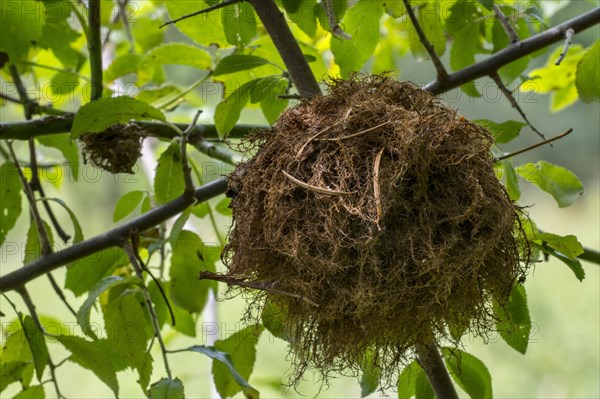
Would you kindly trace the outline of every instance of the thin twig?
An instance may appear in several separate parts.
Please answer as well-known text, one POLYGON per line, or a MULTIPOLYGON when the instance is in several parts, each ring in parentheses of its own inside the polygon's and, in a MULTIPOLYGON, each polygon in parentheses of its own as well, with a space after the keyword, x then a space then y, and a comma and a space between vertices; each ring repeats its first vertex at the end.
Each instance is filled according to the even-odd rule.
POLYGON ((494 4, 493 7, 495 15, 505 31, 508 37, 511 44, 516 43, 519 39, 518 35, 510 23, 508 19, 501 9, 497 4, 494 4))
POLYGON ((117 16, 122 20, 124 29, 130 45, 130 53, 135 53, 135 44, 130 25, 126 13, 126 8, 128 4, 129 0, 118 0, 117 3, 118 3, 119 11, 117 16))
POLYGON ((408 0, 403 0, 407 13, 422 44, 428 53, 432 61, 437 72, 437 80, 440 81, 447 79, 448 75, 446 70, 436 52, 432 44, 430 43, 421 27, 419 22, 408 0))
POLYGON ((142 268, 138 261, 138 257, 136 256, 130 241, 129 238, 122 237, 121 246, 127 255, 129 260, 135 271, 136 275, 142 282, 142 291, 147 309, 151 319, 154 331, 154 335, 159 343, 163 359, 165 370, 169 379, 173 378, 172 377, 167 355, 167 350, 161 334, 157 316, 153 306, 152 301, 143 277, 142 268))
POLYGON ((333 35, 345 40, 351 40, 352 38, 351 36, 342 30, 338 23, 337 18, 335 14, 335 11, 332 0, 323 0, 322 5, 325 11, 331 31, 333 35))
POLYGON ((215 273, 208 271, 202 271, 198 276, 199 281, 204 279, 216 281, 225 283, 229 285, 233 285, 248 288, 264 291, 269 293, 283 295, 301 300, 315 307, 319 307, 319 304, 304 296, 284 291, 274 288, 275 282, 264 282, 250 281, 225 275, 215 273))
POLYGON ((166 26, 171 24, 175 24, 183 20, 188 19, 195 16, 210 12, 218 9, 244 1, 245 0, 225 0, 212 6, 210 6, 196 12, 184 15, 174 20, 170 20, 159 26, 160 29, 166 26))
POLYGON ((282 170, 281 172, 290 180, 297 185, 306 189, 310 191, 316 192, 322 194, 336 196, 347 196, 356 193, 355 191, 349 192, 334 190, 319 187, 311 185, 301 181, 282 170))
POLYGON ((328 138, 318 139, 314 139, 317 141, 343 141, 348 139, 355 138, 374 131, 377 131, 378 129, 391 123, 391 121, 387 121, 385 122, 375 126, 358 132, 350 135, 340 137, 328 138))
POLYGON ((522 149, 502 156, 494 159, 494 163, 526 152, 541 146, 552 142, 562 138, 569 134, 574 130, 570 127, 569 129, 558 135, 542 142, 537 143, 522 149))
POLYGON ((51 273, 47 273, 47 277, 53 289, 58 296, 60 300, 64 303, 73 316, 77 317, 77 313, 67 300, 62 290, 56 281, 51 273))
POLYGON ((383 218, 383 213, 381 201, 379 176, 380 168, 380 164, 381 160, 385 147, 382 147, 380 151, 376 154, 373 166, 373 184, 374 194, 377 216, 377 224, 379 228, 379 221, 383 218))
POLYGON ((555 64, 556 66, 560 65, 563 60, 565 57, 572 42, 572 39, 575 32, 573 28, 568 28, 565 33, 565 39, 563 49, 560 55, 555 64))
POLYGON ((185 189, 184 193, 191 196, 193 196, 194 186, 191 173, 193 173, 189 165, 187 154, 187 144, 189 139, 189 135, 194 131, 196 124, 203 110, 197 110, 190 124, 186 130, 182 133, 181 142, 181 157, 184 177, 185 189))
POLYGON ((538 134, 541 138, 546 139, 545 135, 533 126, 527 117, 525 113, 517 102, 512 93, 504 84, 496 71, 495 71, 489 75, 494 81, 498 87, 504 95, 509 101, 512 107, 516 109, 523 119, 534 132, 538 134))
POLYGON ((102 47, 101 34, 101 13, 100 9, 102 0, 88 0, 88 18, 89 24, 88 45, 90 66, 91 90, 90 100, 94 101, 102 97, 103 85, 102 47))
POLYGON ((47 233, 45 229, 44 224, 39 212, 35 198, 23 172, 19 164, 11 142, 7 142, 10 154, 22 184, 24 192, 29 204, 32 218, 37 230, 41 248, 41 252, 43 256, 51 253, 52 251, 47 233))
MULTIPOLYGON (((44 328, 39 318, 35 305, 28 292, 24 286, 17 290, 27 307, 30 315, 35 325, 38 329, 41 334, 45 336, 54 337, 53 335, 48 333, 44 328)), ((58 398, 64 398, 59 388, 58 383, 55 372, 57 367, 52 360, 50 353, 47 353, 48 357, 48 365, 50 372, 51 376, 51 380, 55 388, 56 393, 58 398)), ((22 326, 23 330, 25 330, 25 326, 21 320, 21 317, 18 318, 22 326)), ((19 314, 16 310, 16 308, 13 303, 9 301, 15 311, 19 314)))
POLYGON ((0 98, 1 98, 9 102, 20 104, 21 104, 21 101, 19 99, 6 95, 2 93, 0 93, 0 98))
POLYGON ((15 64, 11 64, 9 68, 10 74, 16 89, 19 96, 20 102, 23 107, 26 120, 31 120, 33 113, 33 109, 35 105, 35 102, 29 99, 25 86, 22 80, 15 64))

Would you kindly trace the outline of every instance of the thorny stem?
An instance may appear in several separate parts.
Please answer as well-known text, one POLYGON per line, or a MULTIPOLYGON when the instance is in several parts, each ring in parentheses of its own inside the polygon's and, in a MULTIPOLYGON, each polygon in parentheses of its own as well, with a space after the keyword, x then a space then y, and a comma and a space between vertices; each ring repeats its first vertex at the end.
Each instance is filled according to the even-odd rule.
POLYGON ((88 7, 89 24, 88 45, 91 76, 91 94, 90 99, 93 101, 102 97, 103 85, 102 49, 101 34, 101 16, 100 9, 102 0, 88 0, 88 7))
POLYGON ((129 260, 135 271, 136 275, 142 282, 142 291, 147 309, 151 319, 154 331, 154 335, 159 343, 163 359, 165 370, 169 379, 172 379, 171 370, 169 365, 166 347, 162 338, 157 316, 152 303, 142 272, 142 267, 139 262, 129 239, 130 238, 124 237, 121 240, 121 246, 127 255, 129 260))
POLYGON ((432 61, 437 72, 437 81, 443 81, 448 77, 448 73, 443 65, 434 48, 427 38, 422 29, 420 25, 419 21, 414 12, 408 0, 403 0, 407 13, 411 21, 418 36, 420 41, 428 53, 432 61))
POLYGON ((419 364, 423 369, 432 388, 437 398, 442 399, 458 399, 457 393, 442 359, 436 344, 433 341, 425 344, 417 344, 415 347, 419 364))

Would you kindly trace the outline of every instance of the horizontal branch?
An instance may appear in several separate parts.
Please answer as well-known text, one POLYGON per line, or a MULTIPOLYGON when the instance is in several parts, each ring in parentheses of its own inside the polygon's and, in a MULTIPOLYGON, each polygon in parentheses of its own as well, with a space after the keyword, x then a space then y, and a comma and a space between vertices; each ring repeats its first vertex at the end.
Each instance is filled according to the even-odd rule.
POLYGON ((516 60, 533 53, 547 46, 564 40, 565 34, 568 29, 572 29, 576 32, 580 32, 593 26, 600 23, 600 7, 592 10, 545 31, 526 39, 515 43, 498 52, 484 60, 449 75, 446 79, 442 80, 437 79, 427 84, 424 89, 434 94, 440 94, 479 78, 486 76, 502 67, 516 60))
MULTIPOLYGON (((68 115, 64 116, 50 116, 23 122, 0 122, 0 140, 14 139, 17 140, 26 140, 40 136, 70 132, 74 119, 74 115, 68 115)), ((177 134, 168 126, 160 123, 139 121, 135 123, 141 126, 146 132, 150 136, 165 138, 174 138, 177 134)), ((228 135, 229 138, 240 138, 245 136, 252 131, 256 129, 263 129, 267 126, 237 124, 228 135)), ((198 125, 192 134, 200 134, 202 138, 216 139, 220 138, 214 125, 198 125)), ((189 124, 181 123, 174 124, 182 130, 187 128, 189 124)))
POLYGON ((105 249, 112 247, 119 246, 122 238, 127 237, 133 229, 142 232, 159 224, 178 214, 196 202, 203 202, 224 193, 227 188, 227 179, 223 177, 195 189, 193 197, 183 195, 132 220, 122 225, 57 252, 50 254, 35 261, 0 278, 0 292, 7 292, 18 288, 30 281, 57 268, 105 249))
POLYGON ((600 265, 600 251, 593 249, 584 247, 584 252, 577 257, 582 260, 583 260, 600 265))

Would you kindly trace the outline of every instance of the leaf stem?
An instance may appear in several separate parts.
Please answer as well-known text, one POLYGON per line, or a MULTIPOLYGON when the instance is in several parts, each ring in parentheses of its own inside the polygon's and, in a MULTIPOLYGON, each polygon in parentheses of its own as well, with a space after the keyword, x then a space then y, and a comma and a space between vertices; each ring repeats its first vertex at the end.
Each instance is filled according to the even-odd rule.
POLYGON ((568 28, 565 33, 565 39, 563 49, 560 55, 555 64, 556 66, 560 65, 563 60, 565 57, 572 42, 572 38, 573 38, 575 32, 573 28, 568 28))

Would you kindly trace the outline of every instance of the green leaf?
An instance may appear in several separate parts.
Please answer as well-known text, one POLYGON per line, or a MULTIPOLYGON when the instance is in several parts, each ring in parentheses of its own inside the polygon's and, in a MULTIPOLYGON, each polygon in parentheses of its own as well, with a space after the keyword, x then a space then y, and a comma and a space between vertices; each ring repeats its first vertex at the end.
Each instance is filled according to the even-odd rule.
POLYGON ((125 124, 132 120, 156 120, 165 121, 165 117, 161 111, 143 102, 127 96, 102 98, 80 107, 75 117, 71 131, 71 138, 75 139, 84 134, 101 132, 105 130, 109 127, 116 124, 125 124))
POLYGON ((185 186, 181 156, 181 151, 179 143, 173 142, 169 146, 160 156, 158 162, 154 179, 154 188, 157 204, 163 204, 172 200, 179 196, 184 192, 185 186))
POLYGON ((55 338, 72 353, 71 360, 83 367, 90 370, 112 390, 114 394, 118 397, 119 387, 115 369, 111 357, 114 356, 114 352, 108 349, 111 347, 107 340, 100 340, 91 342, 79 337, 71 335, 66 336, 60 335, 55 338))
POLYGON ((317 19, 315 11, 316 0, 283 0, 282 2, 287 14, 288 18, 300 28, 305 33, 310 37, 314 37, 317 29, 317 19))
POLYGON ((585 272, 582 266, 580 261, 577 259, 573 259, 568 257, 548 246, 543 246, 538 244, 534 242, 532 245, 537 248, 555 257, 561 261, 569 267, 573 272, 578 280, 582 282, 585 277, 585 272))
POLYGON ((135 23, 131 23, 132 32, 136 42, 141 48, 143 53, 163 43, 164 41, 164 29, 157 29, 157 19, 156 14, 151 12, 149 17, 138 17, 137 12, 135 16, 135 23))
MULTIPOLYGON (((77 243, 83 241, 84 237, 81 227, 73 211, 67 206, 65 202, 58 198, 48 198, 45 200, 57 203, 68 213, 72 223, 74 232, 73 236, 72 243, 77 243)), ((47 227, 47 230, 50 231, 49 227, 47 227)))
POLYGON ((104 277, 108 275, 118 266, 124 265, 130 263, 122 249, 118 248, 109 248, 90 255, 75 262, 68 266, 66 275, 65 288, 70 289, 77 297, 89 291, 104 277))
POLYGON ((171 42, 155 47, 143 56, 139 62, 138 77, 142 83, 152 79, 155 67, 161 65, 170 64, 183 65, 197 68, 203 70, 207 70, 211 68, 212 62, 210 55, 204 50, 196 46, 183 43, 171 42))
POLYGON ((191 337, 196 337, 196 323, 191 313, 174 304, 170 298, 170 283, 167 281, 162 281, 161 285, 166 297, 163 297, 157 285, 153 280, 148 285, 148 290, 151 298, 154 305, 159 325, 162 327, 166 322, 171 323, 171 318, 168 311, 165 300, 168 301, 174 315, 175 321, 174 329, 182 333, 191 337))
POLYGON ((443 348, 443 352, 446 363, 451 375, 457 384, 472 398, 476 399, 493 398, 492 392, 491 377, 487 368, 482 361, 470 354, 454 348, 443 348))
POLYGON ((200 313, 206 304, 208 292, 210 285, 209 281, 201 281, 197 279, 199 272, 204 271, 215 271, 213 263, 205 260, 205 246, 199 237, 194 233, 184 229, 179 235, 176 241, 172 243, 173 253, 171 258, 170 277, 170 297, 176 305, 191 312, 200 313))
POLYGON ((550 233, 542 233, 538 232, 535 236, 536 241, 540 244, 544 243, 555 250, 560 252, 570 258, 575 259, 584 252, 584 250, 581 244, 574 235, 562 236, 550 233))
POLYGON ((104 72, 103 77, 105 82, 112 82, 118 78, 131 74, 137 73, 139 66, 142 57, 137 54, 128 53, 116 57, 104 72))
POLYGON ((21 212, 21 194, 22 188, 17 169, 15 168, 14 164, 10 162, 5 162, 0 167, 0 244, 3 243, 8 233, 14 226, 21 212))
POLYGON ((416 376, 415 385, 415 399, 434 399, 434 393, 425 373, 423 372, 416 376))
POLYGON ((536 185, 542 190, 550 194, 556 201, 560 208, 566 207, 572 205, 584 191, 583 183, 570 171, 564 168, 545 161, 540 161, 534 165, 530 163, 517 168, 516 172, 528 181, 536 185))
POLYGON ((35 386, 31 386, 23 390, 13 397, 13 399, 44 399, 45 397, 45 393, 43 385, 37 385, 35 386))
MULTIPOLYGON (((509 85, 525 71, 531 59, 531 56, 524 56, 498 69, 498 73, 505 85, 509 85)), ((502 50, 510 45, 509 39, 501 23, 495 18, 492 28, 493 53, 495 53, 502 50)), ((513 12, 513 7, 501 7, 501 8, 508 18, 520 39, 522 40, 530 36, 528 24, 522 19, 518 19, 516 24, 513 22, 516 16, 513 12)))
POLYGON ((596 42, 589 48, 581 59, 577 66, 577 69, 575 83, 580 99, 586 103, 593 102, 598 102, 600 98, 600 40, 596 40, 596 42))
POLYGON ((280 95, 285 95, 287 91, 288 85, 287 79, 281 79, 273 80, 270 85, 269 91, 263 97, 260 101, 261 109, 269 124, 273 124, 278 118, 281 113, 287 108, 288 100, 279 98, 280 95))
POLYGON ((495 303, 494 306, 494 312, 497 318, 496 325, 498 331, 500 335, 509 345, 520 353, 525 354, 528 345, 531 329, 531 321, 528 308, 525 287, 520 284, 516 284, 511 291, 508 302, 504 308, 495 303))
POLYGON ((150 329, 150 320, 143 302, 137 299, 136 294, 140 290, 127 290, 112 300, 104 307, 104 321, 108 342, 122 354, 130 366, 135 366, 136 357, 140 356, 146 350, 147 342, 150 337, 148 333, 150 329))
POLYGON ((216 106, 214 117, 215 121, 215 125, 220 138, 222 139, 233 129, 239 118, 242 110, 246 105, 250 99, 251 93, 261 78, 249 81, 235 90, 223 101, 216 106))
POLYGON ((520 200, 521 192, 518 178, 512 163, 508 160, 501 161, 501 166, 503 170, 504 180, 505 186, 511 200, 516 201, 520 200))
POLYGON ((487 9, 491 11, 493 7, 494 3, 494 0, 478 0, 479 3, 487 9))
MULTIPOLYGON (((4 364, 15 362, 16 363, 25 362, 26 366, 22 371, 19 378, 21 384, 25 387, 29 386, 34 374, 34 366, 33 357, 29 345, 22 329, 20 321, 17 321, 13 324, 19 327, 14 333, 12 327, 9 331, 8 325, 4 327, 5 334, 5 338, 1 353, 2 355, 0 367, 4 367, 4 364), (11 331, 10 335, 7 334, 11 331)), ((0 385, 2 385, 2 380, 0 377, 0 385)))
POLYGON ((350 41, 335 36, 331 38, 331 50, 334 55, 335 61, 340 67, 342 77, 347 78, 350 73, 355 71, 359 71, 366 62, 372 56, 380 37, 379 22, 384 12, 382 1, 360 0, 348 10, 340 24, 344 31, 352 37, 350 41))
POLYGON ((150 389, 149 396, 152 399, 182 399, 185 397, 184 392, 184 387, 182 382, 177 376, 174 380, 166 378, 163 378, 159 381, 153 384, 150 389))
POLYGON ((134 367, 137 371, 139 377, 138 382, 143 391, 146 392, 149 384, 153 369, 153 358, 150 352, 145 352, 141 354, 137 354, 134 358, 134 367))
MULTIPOLYGON (((252 372, 256 356, 256 345, 263 330, 263 326, 258 325, 254 326, 249 326, 241 330, 224 340, 217 340, 214 345, 215 349, 228 354, 232 364, 244 381, 248 380, 252 372)), ((226 398, 231 397, 242 390, 247 397, 253 398, 258 397, 257 393, 253 388, 246 384, 240 384, 231 371, 230 365, 225 363, 219 359, 214 359, 212 367, 213 379, 217 390, 221 397, 226 398)))
POLYGON ((268 300, 265 305, 261 314, 261 321, 264 327, 274 336, 288 342, 292 341, 292 335, 288 329, 285 322, 285 315, 283 310, 275 302, 268 300))
POLYGON ((221 9, 221 19, 225 35, 228 42, 233 45, 240 46, 246 46, 257 34, 257 25, 254 10, 250 4, 244 2, 240 2, 221 9))
POLYGON ((115 206, 113 217, 113 221, 118 221, 130 214, 139 206, 143 199, 145 194, 143 191, 135 190, 125 194, 120 198, 115 206))
POLYGON ((368 350, 366 354, 364 363, 361 368, 362 370, 362 374, 360 382, 361 392, 361 397, 365 397, 369 395, 375 391, 378 387, 381 376, 381 369, 375 362, 375 357, 372 351, 368 350))
POLYGON ((40 331, 31 317, 27 315, 23 320, 23 330, 29 346, 33 359, 36 373, 38 381, 42 381, 43 373, 45 368, 48 364, 49 359, 49 355, 44 336, 42 332, 40 331))
POLYGON ((497 143, 505 143, 509 142, 518 136, 522 128, 522 127, 526 126, 526 123, 519 122, 511 120, 501 123, 497 123, 489 120, 483 119, 473 121, 485 127, 492 135, 497 143))
MULTIPOLYGON (((26 265, 32 262, 39 260, 42 256, 42 250, 38 232, 35 222, 31 221, 28 231, 27 235, 27 239, 25 247, 25 251, 23 263, 26 265)), ((46 222, 42 221, 45 230, 48 237, 49 243, 51 246, 54 242, 51 230, 49 226, 46 222)))
POLYGON ((76 41, 81 35, 78 31, 74 30, 70 23, 72 16, 71 3, 49 0, 43 0, 46 6, 51 5, 46 9, 45 22, 42 29, 42 33, 37 42, 38 46, 45 49, 50 49, 55 56, 65 67, 79 70, 85 61, 86 57, 79 51, 71 47, 70 43, 76 41))
POLYGON ((192 212, 192 208, 188 208, 183 211, 173 224, 169 236, 169 240, 171 243, 176 242, 180 233, 183 229, 189 217, 192 212))
MULTIPOLYGON (((479 23, 470 22, 456 34, 450 52, 450 65, 453 71, 457 71, 475 63, 475 55, 479 52, 481 47, 480 42, 481 41, 479 32, 480 28, 479 23)), ((462 90, 471 97, 479 97, 480 95, 472 81, 460 87, 462 90)))
POLYGON ((77 321, 82 329, 82 332, 92 338, 97 339, 95 334, 90 327, 90 312, 92 307, 97 299, 102 293, 111 288, 119 285, 128 284, 140 284, 140 280, 137 278, 125 278, 118 276, 108 276, 99 281, 90 291, 88 296, 77 312, 77 321))
MULTIPOLYGON (((226 47, 228 43, 223 29, 220 12, 209 12, 196 17, 183 20, 173 26, 198 44, 205 45, 216 44, 217 46, 226 47)), ((200 9, 204 8, 202 3, 194 1, 165 1, 164 3, 168 11, 170 19, 172 20, 191 13, 196 12, 200 9)))
POLYGON ((60 151, 67 161, 72 177, 76 182, 78 178, 79 166, 79 152, 77 146, 70 138, 68 133, 61 134, 45 135, 36 137, 36 140, 42 145, 46 147, 54 148, 60 151))
POLYGON ((8 53, 10 63, 16 63, 26 56, 30 48, 38 42, 41 36, 46 19, 41 17, 47 12, 44 3, 32 0, 22 0, 18 2, 2 2, 2 22, 0 25, 0 50, 8 53))
POLYGON ((52 77, 49 87, 52 94, 60 98, 62 96, 66 96, 76 90, 80 85, 79 81, 79 77, 72 74, 64 71, 60 71, 52 77))
POLYGON ((271 62, 261 57, 251 55, 237 54, 232 54, 232 55, 225 57, 219 61, 214 71, 213 76, 223 75, 251 69, 265 65, 271 62))
MULTIPOLYGON (((242 391, 247 398, 259 398, 259 392, 248 383, 245 377, 242 376, 235 367, 231 357, 228 353, 218 350, 211 346, 195 345, 187 349, 190 351, 200 353, 205 355, 219 362, 226 367, 231 376, 234 380, 241 388, 242 391)), ((215 364, 213 360, 213 369, 215 364)), ((239 392, 239 390, 235 392, 239 392)))
POLYGON ((411 399, 416 393, 416 383, 419 376, 425 376, 425 373, 416 360, 413 360, 408 366, 404 368, 400 374, 398 381, 398 399, 411 399))
POLYGON ((19 381, 25 369, 29 364, 25 362, 2 362, 0 365, 0 393, 9 385, 13 382, 19 381))

